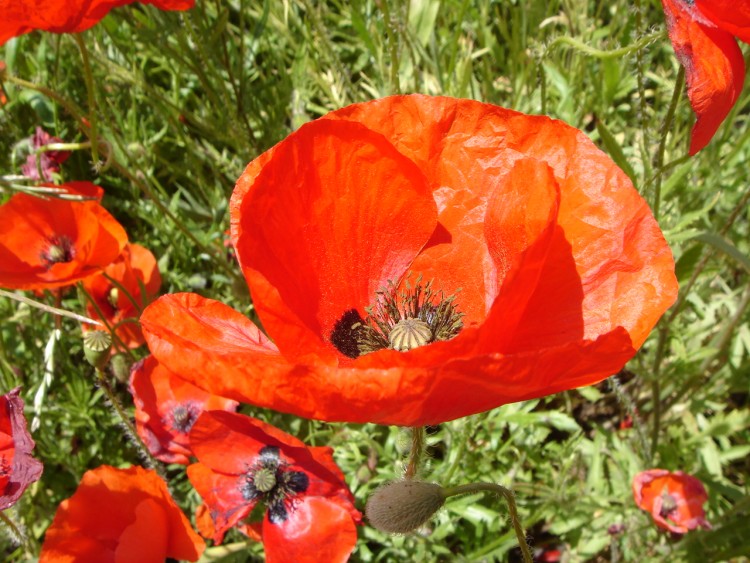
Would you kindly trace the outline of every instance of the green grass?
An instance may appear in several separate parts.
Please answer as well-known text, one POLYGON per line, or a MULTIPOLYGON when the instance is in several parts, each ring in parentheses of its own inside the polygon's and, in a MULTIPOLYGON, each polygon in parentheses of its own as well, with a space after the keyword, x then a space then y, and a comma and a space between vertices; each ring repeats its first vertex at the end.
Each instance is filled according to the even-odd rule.
MULTIPOLYGON (((17 174, 24 159, 18 143, 39 125, 69 143, 88 140, 79 118, 94 118, 109 164, 92 170, 91 151, 79 149, 63 167, 64 180, 94 180, 105 188, 104 203, 136 241, 155 252, 164 278, 163 292, 196 291, 253 314, 246 286, 223 245, 232 186, 248 162, 301 124, 345 105, 395 93, 417 92, 473 98, 530 113, 544 113, 582 129, 626 171, 654 209, 677 260, 680 297, 625 372, 598 386, 508 406, 429 429, 425 478, 449 485, 488 480, 513 488, 532 548, 562 548, 568 561, 720 561, 750 553, 750 407, 749 222, 750 92, 748 88, 710 145, 693 158, 685 158, 693 115, 683 93, 669 131, 662 130, 678 76, 678 65, 666 35, 660 2, 545 0, 278 1, 198 0, 194 10, 179 14, 136 5, 118 9, 82 36, 91 61, 96 107, 91 114, 79 47, 72 36, 35 33, 10 41, 0 52, 10 75, 38 85, 30 88, 5 80, 9 103, 0 110, 0 174, 17 174), (674 538, 660 532, 633 503, 630 485, 634 473, 656 466, 698 475, 709 491, 707 517, 715 528, 674 538), (628 413, 636 418, 633 429, 617 429, 628 413), (612 524, 624 524, 622 533, 607 533, 612 524)), ((82 356, 78 323, 64 318, 45 376, 45 349, 56 327, 53 316, 4 297, 0 300, 0 383, 3 393, 21 383, 29 418, 38 420, 36 456, 45 463, 44 475, 8 513, 38 546, 58 504, 71 495, 84 471, 102 464, 140 463, 82 356)), ((474 494, 453 500, 418 534, 391 538, 367 526, 361 528, 354 561, 519 561, 516 540, 499 500, 474 494)), ((401 474, 409 437, 399 428, 319 423, 246 407, 244 411, 269 421, 311 444, 331 445, 360 507, 378 485, 401 474)), ((168 470, 179 503, 191 513, 198 502, 178 466, 168 470)), ((0 550, 7 561, 22 561, 34 554, 0 538, 0 550)), ((224 560, 256 561, 263 552, 258 545, 224 560)), ((74 291, 65 295, 61 307, 81 313, 83 306, 74 291)), ((133 405, 124 385, 115 389, 129 409, 133 405)))

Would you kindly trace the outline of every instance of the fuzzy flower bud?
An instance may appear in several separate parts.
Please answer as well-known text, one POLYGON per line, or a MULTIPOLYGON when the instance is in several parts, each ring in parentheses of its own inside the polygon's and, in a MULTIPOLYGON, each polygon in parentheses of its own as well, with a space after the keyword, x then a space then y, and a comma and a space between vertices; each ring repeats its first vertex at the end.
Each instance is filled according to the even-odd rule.
POLYGON ((441 508, 445 500, 444 489, 438 484, 412 480, 400 480, 388 483, 374 492, 368 500, 365 510, 367 518, 372 526, 379 530, 389 533, 400 534, 410 533, 426 522, 441 508))

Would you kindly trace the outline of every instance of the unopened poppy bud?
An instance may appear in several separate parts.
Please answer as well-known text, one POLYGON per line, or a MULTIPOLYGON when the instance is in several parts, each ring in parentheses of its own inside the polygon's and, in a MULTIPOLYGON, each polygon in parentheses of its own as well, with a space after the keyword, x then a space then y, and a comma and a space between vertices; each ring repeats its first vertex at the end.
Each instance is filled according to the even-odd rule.
POLYGON ((104 331, 99 330, 95 330, 86 333, 83 338, 84 346, 83 345, 84 354, 88 362, 97 369, 103 369, 109 360, 112 341, 110 334, 104 331))
POLYGON ((387 484, 375 491, 368 500, 365 510, 366 515, 371 525, 377 529, 388 533, 403 534, 413 531, 429 520, 443 505, 445 500, 444 489, 438 484, 412 480, 399 480, 387 484))
POLYGON ((121 353, 112 355, 110 362, 110 369, 117 380, 123 383, 127 383, 129 379, 132 363, 127 354, 121 353))

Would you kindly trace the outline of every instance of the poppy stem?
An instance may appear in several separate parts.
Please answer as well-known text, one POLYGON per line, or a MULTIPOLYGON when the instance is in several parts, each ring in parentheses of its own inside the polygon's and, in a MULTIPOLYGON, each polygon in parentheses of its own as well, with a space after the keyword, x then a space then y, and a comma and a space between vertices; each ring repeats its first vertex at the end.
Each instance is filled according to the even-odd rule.
POLYGON ((411 430, 411 444, 409 460, 404 476, 407 480, 415 477, 418 471, 424 449, 425 441, 425 436, 424 427, 413 427, 411 430))
POLYGON ((142 456, 147 462, 147 467, 155 470, 163 479, 165 475, 164 470, 160 462, 156 460, 138 434, 135 428, 109 383, 104 372, 99 368, 95 368, 99 385, 104 392, 107 398, 124 426, 125 434, 138 449, 142 456))
POLYGON ((397 39, 395 26, 390 14, 390 9, 388 4, 388 0, 381 0, 378 3, 382 11, 385 25, 388 44, 389 48, 391 65, 390 70, 391 87, 394 94, 401 94, 399 73, 400 63, 399 59, 397 39))
POLYGON ((445 498, 458 495, 479 492, 490 492, 503 497, 507 503, 511 521, 513 527, 523 556, 524 563, 533 563, 533 558, 526 540, 526 534, 519 519, 513 491, 500 485, 493 483, 471 483, 449 488, 444 488, 442 492, 445 498))
POLYGON ((95 169, 98 170, 99 165, 98 144, 98 137, 96 113, 96 103, 93 79, 88 52, 85 42, 81 33, 74 33, 73 36, 80 50, 83 66, 88 99, 88 117, 90 128, 91 151, 95 169))
POLYGON ((561 36, 554 39, 547 48, 547 52, 559 45, 571 47, 580 52, 586 55, 601 59, 620 58, 643 49, 652 43, 663 38, 665 33, 664 31, 658 31, 643 37, 631 45, 617 49, 611 50, 602 50, 594 48, 576 39, 566 36, 561 36))
POLYGON ((6 513, 5 509, 0 512, 0 520, 8 527, 11 540, 13 540, 23 547, 26 552, 32 555, 36 555, 37 551, 29 536, 22 532, 20 528, 16 524, 6 513))
POLYGON ((685 71, 684 66, 680 65, 671 101, 667 111, 661 132, 661 137, 654 161, 654 171, 656 175, 654 189, 654 193, 652 209, 655 219, 659 221, 662 179, 661 168, 663 167, 667 138, 671 131, 675 113, 684 86, 685 78, 685 71))
POLYGON ((19 295, 0 289, 0 296, 15 300, 55 315, 71 318, 80 322, 91 324, 98 326, 102 326, 102 323, 96 320, 68 311, 41 303, 20 295, 19 295))

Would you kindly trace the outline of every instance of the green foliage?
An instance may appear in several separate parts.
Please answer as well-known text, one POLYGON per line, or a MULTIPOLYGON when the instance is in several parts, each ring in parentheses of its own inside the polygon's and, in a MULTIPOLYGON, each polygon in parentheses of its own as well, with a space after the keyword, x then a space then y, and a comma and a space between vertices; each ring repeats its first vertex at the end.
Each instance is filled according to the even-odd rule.
MULTIPOLYGON (((9 101, 0 111, 0 174, 18 174, 28 149, 21 143, 39 124, 67 142, 85 143, 91 130, 80 120, 96 121, 104 163, 92 166, 90 150, 77 150, 60 172, 64 180, 94 180, 106 189, 104 203, 135 240, 159 257, 164 292, 197 291, 253 315, 247 289, 224 242, 230 193, 245 164, 305 122, 347 104, 405 91, 475 98, 529 113, 545 113, 582 129, 623 168, 654 209, 676 257, 681 295, 631 364, 609 384, 512 405, 428 429, 428 456, 419 475, 448 486, 477 481, 495 482, 513 489, 533 550, 562 549, 566 561, 738 561, 750 551, 750 407, 749 225, 750 89, 745 92, 711 144, 694 158, 685 158, 693 115, 683 95, 669 131, 662 130, 678 72, 658 2, 542 0, 369 0, 287 1, 198 0, 194 10, 178 14, 135 4, 116 10, 82 36, 91 59, 96 107, 89 106, 79 48, 71 36, 35 32, 10 41, 0 51, 8 74, 35 85, 4 81, 9 101), (630 486, 635 473, 656 466, 699 476, 708 489, 707 517, 714 529, 674 538, 656 529, 648 515, 635 507, 630 486), (634 418, 634 428, 618 428, 626 416, 634 418)), ((5 297, 0 302, 0 378, 3 393, 20 384, 45 472, 8 514, 27 530, 33 547, 39 545, 59 503, 72 494, 84 471, 104 463, 118 465, 142 463, 133 444, 122 440, 122 430, 81 351, 81 332, 76 320, 54 316, 5 297)), ((364 525, 354 559, 358 561, 518 561, 517 542, 500 499, 476 494, 450 500, 431 523, 413 535, 390 537, 364 525)), ((372 490, 403 473, 409 441, 402 428, 318 423, 245 407, 245 411, 270 422, 312 444, 331 446, 361 509, 372 490)), ((190 514, 200 502, 177 465, 167 470, 175 497, 190 514)), ((210 552, 214 561, 255 561, 263 551, 255 544, 233 553, 210 552)), ((19 561, 35 553, 0 539, 6 560, 19 561)), ((63 295, 61 308, 82 312, 83 304, 71 293, 63 295)), ((117 397, 132 411, 132 401, 124 385, 112 379, 117 397)), ((49 293, 37 300, 58 307, 49 293)), ((243 540, 233 531, 226 542, 243 540)))

